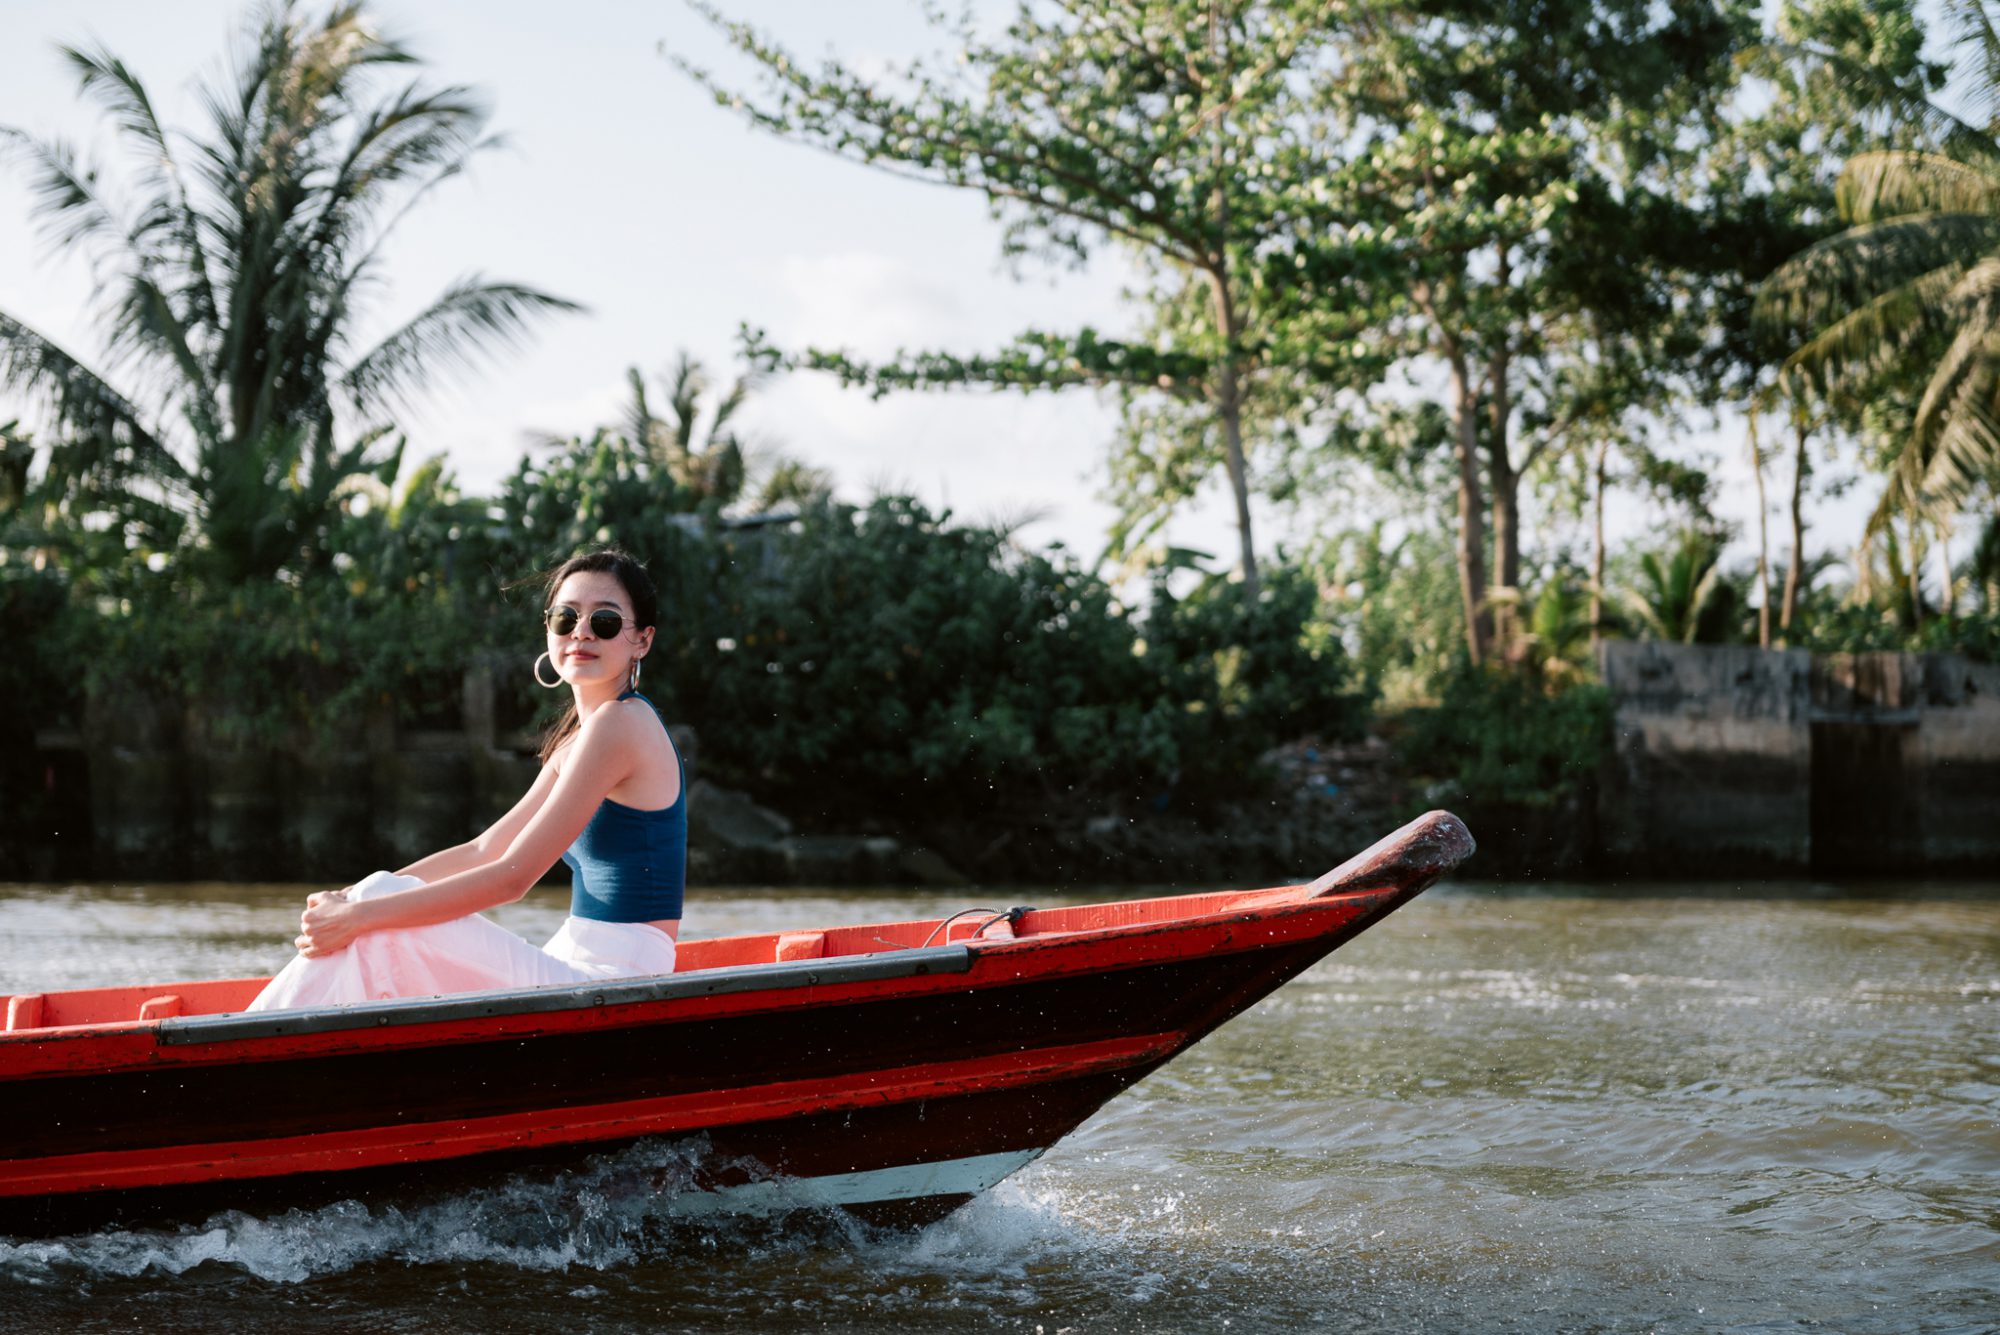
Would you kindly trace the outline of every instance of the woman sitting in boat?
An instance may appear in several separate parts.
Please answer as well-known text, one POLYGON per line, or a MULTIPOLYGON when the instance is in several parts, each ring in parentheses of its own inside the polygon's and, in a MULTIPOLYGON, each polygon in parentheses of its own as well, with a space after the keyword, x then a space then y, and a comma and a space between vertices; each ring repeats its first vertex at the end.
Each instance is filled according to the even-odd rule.
POLYGON ((670 973, 674 966, 685 876, 686 802, 680 761, 657 710, 636 688, 656 632, 657 594, 642 565, 623 553, 606 550, 576 555, 549 576, 544 607, 546 651, 534 666, 537 682, 550 690, 568 686, 573 701, 543 743, 541 773, 517 804, 475 840, 431 854, 396 873, 379 872, 352 887, 309 895, 295 943, 299 953, 249 1006, 252 1011, 326 1006, 396 997, 560 984, 670 973), (478 914, 521 898, 559 857, 573 868, 571 916, 540 950, 478 914))

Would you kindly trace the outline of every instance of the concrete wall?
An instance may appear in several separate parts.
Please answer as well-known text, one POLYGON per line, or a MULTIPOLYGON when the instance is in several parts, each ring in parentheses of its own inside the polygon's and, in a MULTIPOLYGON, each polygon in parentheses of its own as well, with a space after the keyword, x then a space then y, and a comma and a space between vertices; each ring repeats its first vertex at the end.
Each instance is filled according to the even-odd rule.
POLYGON ((1610 641, 1600 647, 1600 672, 1613 700, 1613 756, 1599 791, 1598 824, 1601 855, 1612 867, 1637 874, 1676 872, 1718 873, 1799 868, 1809 861, 1810 801, 1809 655, 1801 651, 1610 641))
POLYGON ((36 735, 36 761, 47 782, 26 819, 0 821, 0 876, 48 879, 70 876, 158 879, 350 879, 466 839, 512 805, 536 775, 532 737, 496 737, 490 676, 481 668, 467 673, 460 728, 400 729, 387 714, 357 717, 328 746, 233 745, 212 737, 206 722, 226 701, 189 709, 144 696, 91 699, 80 731, 43 730, 36 735))
POLYGON ((1600 671, 1614 703, 1614 748, 1598 799, 1601 854, 1610 866, 1633 873, 1753 874, 1767 869, 1833 875, 1950 872, 1990 873, 2000 869, 2000 670, 1944 654, 1823 655, 1722 646, 1609 642, 1600 651, 1600 671))

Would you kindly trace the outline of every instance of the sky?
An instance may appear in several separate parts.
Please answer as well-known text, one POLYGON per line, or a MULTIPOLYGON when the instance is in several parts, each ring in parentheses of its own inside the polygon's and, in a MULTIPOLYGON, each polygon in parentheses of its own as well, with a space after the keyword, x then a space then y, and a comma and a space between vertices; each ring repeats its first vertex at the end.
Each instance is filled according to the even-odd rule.
MULTIPOLYGON (((376 0, 379 23, 429 62, 428 79, 472 85, 488 98, 506 145, 442 188, 400 223, 362 340, 390 331, 466 273, 527 283, 586 304, 589 314, 551 320, 527 347, 427 398, 419 412, 402 416, 413 458, 443 452, 468 492, 489 492, 529 448, 528 432, 582 433, 619 417, 629 365, 660 376, 683 349, 724 375, 735 369, 738 326, 759 326, 780 346, 835 345, 877 357, 899 349, 991 350, 1026 328, 1128 330, 1133 316, 1119 296, 1134 275, 1121 254, 1101 249, 1084 270, 1002 264, 999 226, 976 195, 890 176, 748 128, 672 65, 671 51, 747 86, 751 71, 682 3, 598 0, 376 0)), ((744 415, 754 441, 830 471, 844 497, 901 489, 971 520, 1035 519, 1020 530, 1028 543, 1060 542, 1094 560, 1113 515, 1101 497, 1116 408, 1090 390, 1028 396, 980 391, 899 395, 880 400, 803 373, 767 382, 744 415)), ((237 0, 0 0, 0 124, 70 140, 114 166, 112 137, 57 58, 55 43, 105 43, 142 77, 168 125, 197 125, 196 80, 215 77, 251 7, 237 0)), ((88 311, 92 277, 82 255, 52 254, 35 232, 25 173, 0 165, 0 306, 94 365, 102 362, 88 311)), ((809 57, 832 51, 861 65, 927 50, 930 38, 915 0, 719 0, 719 6, 809 57)), ((1753 531, 1755 499, 1736 422, 1690 442, 1720 461, 1720 513, 1753 531)), ((1236 543, 1220 478, 1167 536, 1227 559, 1236 543)), ((1327 510, 1260 527, 1259 546, 1365 521, 1361 501, 1334 497, 1327 510)), ((1814 546, 1858 534, 1860 501, 1827 516, 1814 546)), ((1664 518, 1626 500, 1612 523, 1627 532, 1664 518)), ((1776 508, 1788 478, 1770 475, 1774 553, 1782 543, 1776 508)), ((0 421, 24 409, 0 394, 0 421)))

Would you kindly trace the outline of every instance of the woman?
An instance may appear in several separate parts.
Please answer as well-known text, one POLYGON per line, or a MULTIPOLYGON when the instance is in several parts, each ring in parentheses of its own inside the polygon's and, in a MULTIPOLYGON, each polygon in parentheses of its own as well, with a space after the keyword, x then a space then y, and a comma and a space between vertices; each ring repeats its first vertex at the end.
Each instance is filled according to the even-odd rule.
POLYGON ((548 580, 544 611, 548 658, 558 681, 545 680, 541 659, 534 665, 538 684, 572 691, 572 703, 543 746, 541 773, 520 802, 476 839, 421 859, 394 875, 380 871, 354 887, 310 895, 296 943, 299 954, 250 1005, 251 1011, 334 1005, 390 997, 581 982, 672 972, 685 876, 686 805, 681 764, 657 710, 635 688, 656 632, 657 596, 644 568, 624 553, 598 550, 567 560, 548 580), (572 915, 540 951, 479 915, 479 911, 520 899, 559 856, 573 868, 572 915))

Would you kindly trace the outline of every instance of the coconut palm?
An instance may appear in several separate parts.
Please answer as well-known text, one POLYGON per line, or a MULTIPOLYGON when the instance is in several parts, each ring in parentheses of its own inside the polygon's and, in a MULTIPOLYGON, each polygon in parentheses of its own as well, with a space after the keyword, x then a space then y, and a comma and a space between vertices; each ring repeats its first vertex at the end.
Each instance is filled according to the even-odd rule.
POLYGON ((763 473, 757 482, 749 507, 754 513, 766 513, 787 508, 804 510, 825 504, 832 499, 833 477, 827 470, 790 458, 780 458, 763 473))
POLYGON ((1720 564, 1721 544, 1707 533, 1691 530, 1682 534, 1675 547, 1667 553, 1647 552, 1638 557, 1639 580, 1622 592, 1622 600, 1635 625, 1648 638, 1689 643, 1723 638, 1731 592, 1722 578, 1720 564))
POLYGON ((629 438, 644 449, 654 469, 663 472, 701 504, 725 507, 738 499, 745 488, 748 449, 732 421, 744 405, 753 386, 750 376, 741 376, 730 384, 708 414, 704 430, 702 401, 713 387, 707 372, 699 361, 683 350, 666 378, 667 397, 665 418, 656 414, 648 396, 645 377, 636 366, 627 370, 631 393, 624 428, 629 438))
POLYGON ((61 55, 133 153, 135 200, 127 207, 69 144, 0 128, 0 145, 30 169, 49 242, 90 251, 105 328, 101 364, 94 366, 0 310, 0 384, 33 394, 50 409, 50 445, 41 483, 74 519, 106 514, 137 548, 198 550, 221 579, 255 577, 325 559, 321 538, 345 482, 364 473, 392 476, 402 449, 384 418, 434 381, 520 339, 537 318, 578 306, 528 287, 467 276, 378 343, 356 347, 357 317, 380 270, 382 246, 406 212, 488 145, 484 104, 466 87, 382 86, 390 69, 417 63, 407 49, 377 33, 358 3, 341 3, 315 15, 286 0, 260 12, 226 82, 200 88, 206 122, 199 134, 167 130, 140 78, 106 48, 61 47, 61 55))
POLYGON ((2000 463, 2000 37, 1982 0, 1945 0, 1944 9, 1966 56, 1967 91, 1983 125, 1881 82, 1879 74, 1828 54, 1827 67, 1861 97, 1899 117, 1922 146, 1861 153, 1846 161, 1835 197, 1847 229, 1801 252, 1766 279, 1759 296, 1758 315, 1767 328, 1804 334, 1785 369, 1832 397, 1864 402, 1880 384, 1915 375, 1920 386, 1909 428, 1893 450, 1895 476, 1871 527, 1879 533, 1895 510, 1949 506, 2000 463))

